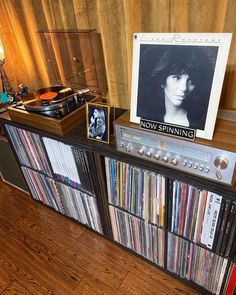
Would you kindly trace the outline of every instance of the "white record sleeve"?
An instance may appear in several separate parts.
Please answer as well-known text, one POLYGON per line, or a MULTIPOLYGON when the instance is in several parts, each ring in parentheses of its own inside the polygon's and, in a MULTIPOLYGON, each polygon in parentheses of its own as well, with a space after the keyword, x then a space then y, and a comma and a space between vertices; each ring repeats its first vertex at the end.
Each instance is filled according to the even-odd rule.
POLYGON ((140 123, 140 119, 172 124, 178 126, 185 126, 196 130, 196 136, 201 138, 212 139, 217 115, 220 98, 228 57, 232 35, 231 33, 135 33, 133 40, 133 54, 132 77, 131 96, 130 121, 136 123, 140 123), (182 77, 186 79, 187 90, 184 95, 179 93, 174 97, 179 105, 182 104, 184 110, 183 119, 179 120, 173 116, 168 115, 166 99, 168 91, 167 86, 167 80, 170 75, 175 77, 176 81, 182 77), (168 122, 168 116, 174 119, 168 122))

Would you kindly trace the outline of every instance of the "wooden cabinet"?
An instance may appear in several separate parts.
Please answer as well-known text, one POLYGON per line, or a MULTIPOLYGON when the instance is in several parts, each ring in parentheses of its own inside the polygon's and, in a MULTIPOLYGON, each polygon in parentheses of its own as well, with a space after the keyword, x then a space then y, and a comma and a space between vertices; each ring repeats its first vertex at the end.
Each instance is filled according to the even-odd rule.
POLYGON ((164 271, 199 290, 204 294, 224 294, 225 284, 230 281, 229 270, 234 269, 235 259, 235 221, 236 215, 234 207, 236 200, 236 192, 234 188, 219 184, 160 165, 149 162, 117 151, 113 141, 110 145, 87 140, 85 123, 81 124, 62 137, 15 123, 6 116, 0 118, 1 122, 4 126, 13 151, 25 178, 32 196, 35 200, 39 201, 102 235, 164 271), (214 220, 215 224, 214 235, 211 231, 211 224, 207 224, 209 215, 214 214, 212 205, 217 213, 214 220), (221 238, 221 246, 217 248, 220 231, 225 228, 225 233, 221 238), (204 231, 207 237, 212 237, 212 245, 208 245, 203 236, 204 231), (224 228, 222 224, 224 218, 227 214, 225 203, 229 204, 228 212, 230 217, 225 218, 224 228))

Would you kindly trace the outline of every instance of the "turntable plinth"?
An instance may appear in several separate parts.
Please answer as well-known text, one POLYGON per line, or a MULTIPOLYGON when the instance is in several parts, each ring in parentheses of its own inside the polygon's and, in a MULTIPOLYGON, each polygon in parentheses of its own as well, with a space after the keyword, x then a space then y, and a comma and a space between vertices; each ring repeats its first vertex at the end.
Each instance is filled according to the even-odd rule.
MULTIPOLYGON (((44 116, 39 113, 34 112, 30 112, 12 107, 12 106, 8 107, 8 113, 12 121, 24 124, 34 128, 40 129, 53 134, 62 136, 72 129, 77 125, 85 121, 86 119, 86 109, 85 104, 71 112, 61 119, 44 116)), ((101 96, 97 95, 89 102, 101 102, 101 96)))

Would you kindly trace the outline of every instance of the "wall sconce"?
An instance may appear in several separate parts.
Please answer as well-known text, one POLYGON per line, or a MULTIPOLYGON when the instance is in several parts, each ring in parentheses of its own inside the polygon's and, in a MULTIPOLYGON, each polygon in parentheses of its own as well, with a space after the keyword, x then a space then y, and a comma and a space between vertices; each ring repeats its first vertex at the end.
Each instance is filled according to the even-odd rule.
POLYGON ((8 78, 4 69, 5 60, 5 56, 3 43, 0 37, 0 76, 2 83, 2 91, 7 94, 9 100, 12 101, 14 100, 14 92, 11 86, 8 78))

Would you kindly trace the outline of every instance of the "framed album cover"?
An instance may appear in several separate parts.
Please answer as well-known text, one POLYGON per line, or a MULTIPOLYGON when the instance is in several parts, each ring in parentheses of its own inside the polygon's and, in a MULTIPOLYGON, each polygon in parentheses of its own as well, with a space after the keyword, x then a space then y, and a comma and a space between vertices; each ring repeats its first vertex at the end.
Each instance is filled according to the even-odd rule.
POLYGON ((132 79, 130 121, 136 123, 140 123, 140 119, 150 120, 152 122, 160 122, 164 124, 189 128, 196 130, 196 136, 201 138, 212 139, 220 98, 227 61, 232 34, 227 33, 138 33, 134 34, 132 79))
POLYGON ((90 139, 106 143, 109 143, 110 133, 110 106, 104 104, 94 103, 86 103, 86 110, 87 134, 87 138, 90 139))

